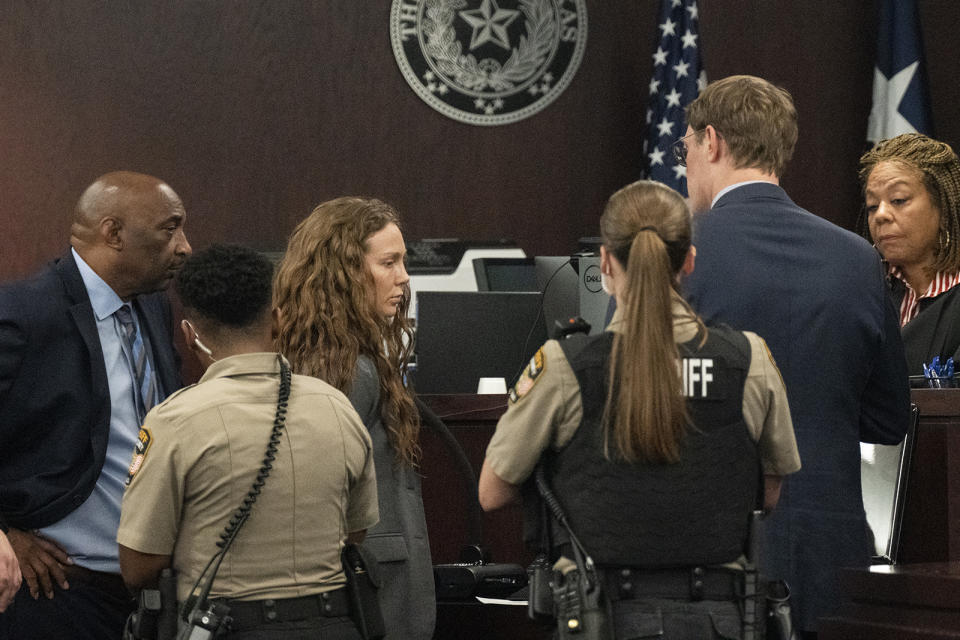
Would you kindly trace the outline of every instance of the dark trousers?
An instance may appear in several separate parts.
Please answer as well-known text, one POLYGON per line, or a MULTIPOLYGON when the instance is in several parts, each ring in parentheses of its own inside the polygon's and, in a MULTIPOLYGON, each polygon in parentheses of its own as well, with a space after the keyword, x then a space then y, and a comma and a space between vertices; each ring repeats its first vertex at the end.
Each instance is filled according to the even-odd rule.
POLYGON ((644 598, 632 600, 624 600, 613 603, 613 611, 615 636, 616 640, 631 640, 640 638, 659 637, 675 640, 712 640, 741 638, 741 618, 738 604, 731 601, 695 601, 660 598, 644 598))
POLYGON ((347 617, 316 617, 303 620, 265 624, 259 627, 227 635, 232 640, 360 640, 361 636, 351 619, 347 617))
POLYGON ((118 575, 114 583, 94 582, 71 576, 68 580, 71 587, 66 591, 55 585, 53 598, 48 600, 43 594, 36 600, 32 599, 25 579, 13 603, 0 617, 0 640, 59 640, 67 638, 71 640, 120 640, 126 618, 133 609, 135 602, 127 593, 118 575))

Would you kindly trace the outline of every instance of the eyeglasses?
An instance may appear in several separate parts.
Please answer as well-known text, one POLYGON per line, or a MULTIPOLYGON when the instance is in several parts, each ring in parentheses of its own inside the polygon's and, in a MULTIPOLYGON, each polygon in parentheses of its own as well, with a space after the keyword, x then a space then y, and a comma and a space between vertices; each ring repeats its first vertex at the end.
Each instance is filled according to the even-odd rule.
POLYGON ((706 129, 701 129, 678 139, 671 145, 673 157, 676 165, 679 166, 686 166, 686 159, 688 148, 685 142, 686 138, 697 135, 706 129))

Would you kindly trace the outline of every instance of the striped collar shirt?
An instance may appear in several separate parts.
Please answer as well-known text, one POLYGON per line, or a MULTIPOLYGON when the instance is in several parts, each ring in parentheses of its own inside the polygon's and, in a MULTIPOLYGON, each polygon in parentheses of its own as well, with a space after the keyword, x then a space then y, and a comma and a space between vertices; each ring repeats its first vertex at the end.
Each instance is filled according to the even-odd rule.
POLYGON ((918 296, 903 276, 901 269, 892 265, 888 265, 888 275, 901 281, 906 289, 900 305, 899 316, 901 328, 917 316, 920 310, 920 301, 929 298, 934 298, 949 290, 960 283, 960 272, 953 273, 937 272, 925 292, 918 296))

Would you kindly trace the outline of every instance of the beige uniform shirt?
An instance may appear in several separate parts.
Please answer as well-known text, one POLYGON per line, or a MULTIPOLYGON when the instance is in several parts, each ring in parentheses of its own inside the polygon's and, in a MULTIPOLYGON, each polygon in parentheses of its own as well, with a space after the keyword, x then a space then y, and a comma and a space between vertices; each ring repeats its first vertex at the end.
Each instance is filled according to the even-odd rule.
MULTIPOLYGON (((532 473, 543 452, 549 447, 559 450, 571 440, 582 419, 582 410, 579 383, 558 342, 551 340, 544 344, 511 393, 511 401, 507 411, 500 420, 486 452, 486 458, 495 474, 505 481, 517 485, 522 484, 532 473)), ((743 395, 743 415, 745 422, 758 446, 764 473, 772 475, 785 475, 799 470, 800 462, 785 389, 780 373, 764 341, 753 332, 743 332, 751 346, 751 358, 743 395)), ((673 304, 673 325, 675 342, 684 344, 696 336, 697 326, 692 313, 676 298, 673 304)), ((620 332, 622 319, 618 310, 607 330, 620 332)))
MULTIPOLYGON (((212 364, 198 384, 176 393, 147 415, 131 467, 131 479, 123 500, 118 543, 142 553, 171 555, 178 574, 178 599, 185 599, 206 563, 217 550, 219 535, 249 490, 261 466, 274 422, 279 385, 279 365, 275 353, 235 355, 212 364)), ((293 375, 286 421, 273 468, 247 520, 226 555, 210 595, 251 600, 294 597, 332 590, 345 582, 339 555, 347 532, 371 528, 378 520, 376 484, 370 436, 346 397, 332 386, 315 378, 293 375)))

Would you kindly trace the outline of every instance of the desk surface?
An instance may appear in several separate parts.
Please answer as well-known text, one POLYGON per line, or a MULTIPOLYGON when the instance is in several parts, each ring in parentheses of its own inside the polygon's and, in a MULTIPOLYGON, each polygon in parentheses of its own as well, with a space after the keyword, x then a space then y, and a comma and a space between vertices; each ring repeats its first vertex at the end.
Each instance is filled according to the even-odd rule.
POLYGON ((960 388, 953 388, 949 389, 911 389, 911 400, 919 407, 921 417, 960 417, 960 388))
POLYGON ((841 585, 844 599, 836 616, 821 619, 819 635, 820 640, 944 640, 960 638, 960 562, 951 562, 849 569, 841 571, 841 585))

